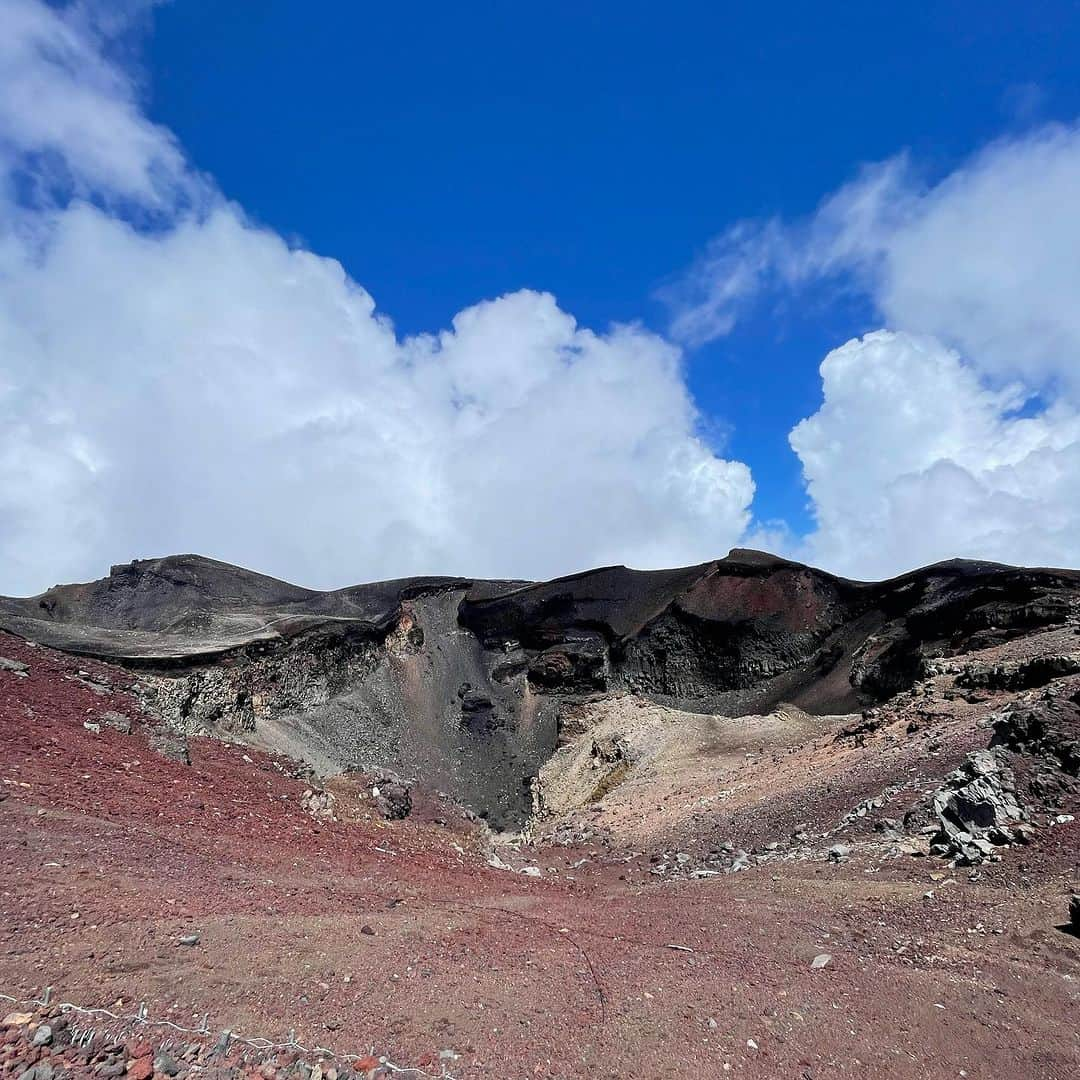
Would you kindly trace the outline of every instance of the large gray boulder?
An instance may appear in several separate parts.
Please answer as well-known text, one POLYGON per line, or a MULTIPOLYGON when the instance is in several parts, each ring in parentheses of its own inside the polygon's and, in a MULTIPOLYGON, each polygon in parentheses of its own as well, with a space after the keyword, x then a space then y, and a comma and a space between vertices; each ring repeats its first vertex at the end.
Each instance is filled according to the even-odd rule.
POLYGON ((932 843, 940 853, 954 856, 961 865, 977 864, 994 855, 996 846, 1013 843, 1015 836, 1012 829, 1026 819, 1025 812, 1017 799, 1014 774, 989 750, 979 750, 969 754, 961 767, 947 776, 943 785, 933 796, 932 805, 940 828, 932 843))

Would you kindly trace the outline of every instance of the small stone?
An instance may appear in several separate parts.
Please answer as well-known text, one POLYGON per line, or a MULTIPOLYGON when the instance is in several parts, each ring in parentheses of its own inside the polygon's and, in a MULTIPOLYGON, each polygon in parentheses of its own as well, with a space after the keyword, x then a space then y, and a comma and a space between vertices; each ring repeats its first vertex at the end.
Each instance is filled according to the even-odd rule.
POLYGON ((542 877, 542 870, 536 866, 525 866, 521 872, 526 875, 532 877, 542 877))
POLYGON ((851 848, 843 844, 836 844, 828 849, 827 857, 829 861, 838 863, 846 860, 851 855, 851 848))
POLYGON ((41 1024, 35 1031, 30 1044, 35 1047, 47 1046, 52 1042, 53 1034, 52 1028, 46 1024, 41 1024))
POLYGON ((180 1069, 178 1062, 167 1053, 160 1050, 154 1060, 154 1066, 155 1070, 171 1077, 176 1076, 180 1069))
POLYGON ((108 711, 101 715, 101 722, 106 725, 122 734, 131 734, 132 726, 130 718, 116 711, 108 711))
POLYGON ((831 954, 822 953, 815 956, 810 965, 811 969, 821 969, 827 966, 832 960, 831 954))
POLYGON ((375 936, 376 932, 370 925, 364 924, 361 928, 361 934, 368 936, 375 936))
POLYGON ((33 1014, 24 1012, 11 1012, 4 1018, 2 1022, 4 1026, 21 1026, 29 1024, 33 1019, 33 1014))
POLYGON ((178 944, 185 946, 194 946, 199 944, 200 940, 200 936, 197 933, 183 936, 178 939, 178 944))
POLYGON ((713 1031, 717 1030, 718 1026, 717 1022, 714 1017, 709 1017, 707 1021, 707 1026, 709 1030, 713 1031))
POLYGON ((924 857, 930 853, 930 841, 928 837, 924 836, 919 836, 906 839, 900 842, 898 849, 901 853, 914 857, 924 857))

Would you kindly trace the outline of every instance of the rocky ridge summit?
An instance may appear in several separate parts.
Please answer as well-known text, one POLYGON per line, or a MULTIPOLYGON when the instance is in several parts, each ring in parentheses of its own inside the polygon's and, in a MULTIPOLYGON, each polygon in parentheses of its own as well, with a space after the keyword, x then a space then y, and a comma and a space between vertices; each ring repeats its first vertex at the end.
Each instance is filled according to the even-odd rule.
POLYGON ((499 829, 520 827, 535 807, 534 779, 564 741, 569 716, 584 704, 631 695, 688 713, 736 717, 790 706, 812 716, 852 714, 909 689, 934 664, 1068 621, 1080 601, 1080 574, 1072 570, 1026 569, 972 561, 943 562, 881 583, 854 582, 759 552, 735 549, 726 558, 687 568, 653 571, 607 567, 541 583, 422 577, 317 592, 199 556, 186 555, 121 564, 98 582, 57 587, 28 599, 0 598, 0 629, 60 650, 119 663, 138 673, 143 702, 175 732, 225 734, 304 759, 322 773, 381 767, 444 788, 499 829))

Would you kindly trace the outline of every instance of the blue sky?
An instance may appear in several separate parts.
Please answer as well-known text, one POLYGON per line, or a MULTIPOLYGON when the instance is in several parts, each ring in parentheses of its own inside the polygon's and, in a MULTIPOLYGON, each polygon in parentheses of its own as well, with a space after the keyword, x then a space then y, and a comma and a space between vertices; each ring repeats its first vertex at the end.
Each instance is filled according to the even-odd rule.
POLYGON ((698 563, 738 546, 758 546, 856 578, 883 577, 951 556, 1045 565, 1080 565, 1080 11, 1076 4, 543 4, 210 3, 205 0, 0 0, 0 475, 21 479, 0 487, 0 592, 31 594, 58 580, 88 580, 118 561, 192 550, 317 587, 425 573, 540 578, 616 562, 644 568, 698 563))
MULTIPOLYGON (((1080 7, 1076 3, 802 4, 635 3, 324 4, 317 10, 285 0, 222 4, 206 0, 180 0, 157 10, 145 57, 150 85, 149 115, 177 133, 191 158, 254 217, 315 250, 338 258, 404 333, 435 329, 475 300, 524 287, 548 290, 586 326, 639 319, 662 332, 670 314, 654 293, 723 229, 739 219, 806 215, 860 166, 908 150, 926 176, 940 177, 988 140, 1052 119, 1071 120, 1080 113, 1080 7)), ((790 427, 816 410, 822 395, 816 367, 829 348, 880 324, 865 302, 832 297, 756 310, 731 336, 688 353, 689 386, 708 421, 704 430, 755 471, 757 515, 809 527, 799 462, 786 447, 790 427)))

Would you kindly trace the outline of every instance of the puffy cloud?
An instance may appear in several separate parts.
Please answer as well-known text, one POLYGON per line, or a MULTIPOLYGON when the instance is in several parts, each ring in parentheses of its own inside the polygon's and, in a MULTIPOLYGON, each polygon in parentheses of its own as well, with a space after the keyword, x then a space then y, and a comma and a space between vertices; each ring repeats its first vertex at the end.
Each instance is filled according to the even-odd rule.
POLYGON ((995 144, 915 202, 912 214, 889 232, 883 246, 878 302, 888 323, 937 336, 960 349, 979 370, 992 377, 1021 378, 1035 386, 1059 381, 1070 396, 1080 395, 1080 187, 1080 129, 1054 127, 1020 140, 995 144))
POLYGON ((819 411, 792 431, 790 443, 800 458, 818 527, 794 551, 850 575, 877 576, 956 554, 1029 563, 1080 563, 1080 483, 1074 479, 1080 459, 1080 256, 1080 128, 1056 126, 989 146, 936 185, 923 183, 904 156, 865 169, 803 222, 742 223, 714 242, 674 294, 674 334, 698 343, 728 332, 750 303, 823 283, 834 290, 858 290, 870 298, 890 331, 871 334, 831 352, 821 366, 824 401, 819 411))
POLYGON ((803 557, 837 567, 854 577, 875 578, 919 565, 957 556, 1046 565, 1072 564, 1080 553, 1080 414, 1065 401, 1030 416, 1016 415, 1025 398, 1018 386, 992 391, 958 355, 932 338, 880 330, 832 351, 820 366, 825 400, 820 410, 791 431, 790 442, 801 460, 819 526, 798 551, 803 557))
POLYGON ((442 333, 402 339, 336 261, 289 247, 279 236, 256 227, 187 168, 171 136, 144 120, 124 73, 104 59, 94 23, 29 0, 0 0, 7 28, 0 119, 8 175, 39 180, 33 199, 11 197, 0 212, 0 592, 34 592, 55 581, 95 576, 115 559, 191 549, 318 586, 425 572, 542 577, 611 561, 647 566, 705 560, 738 541, 746 526, 754 488, 747 466, 724 460, 700 439, 677 348, 637 326, 617 326, 602 334, 582 328, 548 294, 523 290, 461 311, 442 333), (19 109, 34 97, 46 105, 39 111, 19 109))

